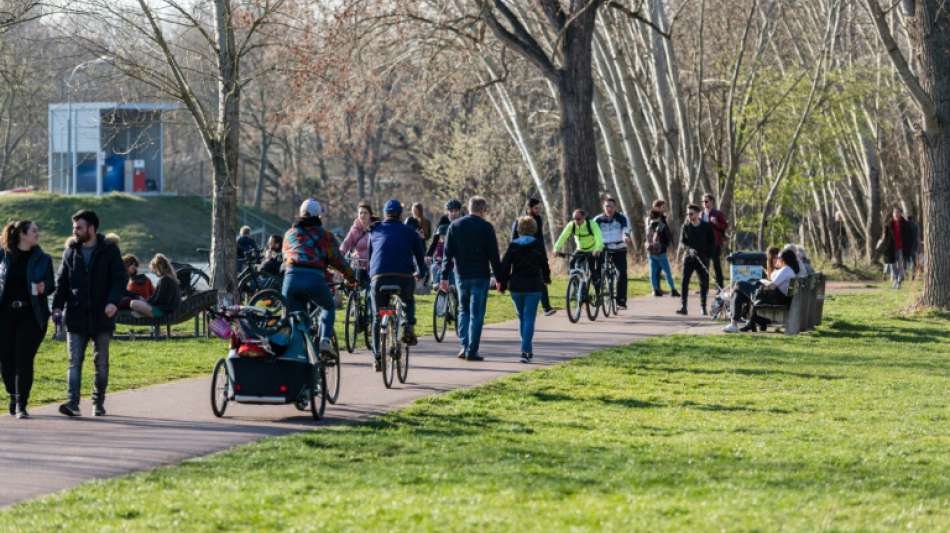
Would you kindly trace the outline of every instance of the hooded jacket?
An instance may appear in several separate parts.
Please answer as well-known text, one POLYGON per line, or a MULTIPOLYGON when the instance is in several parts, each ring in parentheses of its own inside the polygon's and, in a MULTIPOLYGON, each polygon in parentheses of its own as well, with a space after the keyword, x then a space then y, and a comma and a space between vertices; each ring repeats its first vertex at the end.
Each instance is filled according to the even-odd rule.
MULTIPOLYGON (((40 246, 35 246, 29 253, 29 257, 27 261, 27 283, 45 283, 45 293, 41 295, 30 295, 31 306, 41 329, 45 334, 50 316, 50 312, 47 295, 55 293, 55 282, 53 274, 51 257, 43 251, 40 246)), ((7 281, 8 274, 12 257, 0 247, 0 301, 2 301, 7 281)))
POLYGON ((117 306, 124 296, 128 280, 127 274, 121 259, 121 253, 116 242, 108 239, 101 234, 97 234, 97 242, 93 249, 88 268, 81 252, 82 244, 72 238, 68 240, 57 275, 56 290, 53 301, 53 309, 64 309, 65 313, 63 321, 68 332, 83 335, 93 335, 99 333, 112 333, 115 329, 115 317, 106 317, 105 308, 109 303, 117 306))
POLYGON ((545 284, 550 282, 550 271, 546 255, 542 248, 537 247, 537 239, 533 236, 520 236, 511 242, 501 262, 500 281, 501 287, 512 292, 543 292, 545 284))

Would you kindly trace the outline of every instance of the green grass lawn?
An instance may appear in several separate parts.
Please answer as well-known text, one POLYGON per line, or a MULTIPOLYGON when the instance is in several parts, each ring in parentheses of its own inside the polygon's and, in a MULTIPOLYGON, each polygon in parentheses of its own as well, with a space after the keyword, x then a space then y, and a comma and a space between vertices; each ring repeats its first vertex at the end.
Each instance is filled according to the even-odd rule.
MULTIPOLYGON (((139 387, 200 375, 209 375, 216 360, 227 354, 227 343, 216 338, 185 338, 193 333, 193 322, 189 321, 174 327, 173 334, 183 336, 164 341, 134 340, 113 340, 110 347, 110 392, 139 387)), ((36 405, 65 401, 66 395, 66 377, 68 359, 65 342, 53 341, 51 332, 41 347, 35 363, 35 381, 30 403, 36 405)), ((497 323, 517 318, 510 296, 491 292, 486 313, 486 323, 497 323)), ((432 341, 432 307, 435 295, 417 296, 418 336, 432 341)), ((83 395, 91 394, 93 371, 91 346, 89 347, 83 373, 83 395)), ((551 289, 552 303, 563 310, 566 279, 556 278, 551 289)), ((632 295, 646 294, 646 281, 634 279, 630 289, 632 295)), ((444 344, 447 354, 457 349, 455 338, 450 331, 444 344)), ((335 325, 339 338, 343 338, 343 311, 338 311, 335 325)), ((0 405, 6 405, 7 397, 5 390, 0 387, 0 405)), ((149 334, 147 328, 133 328, 140 336, 149 334)), ((126 333, 131 328, 119 325, 118 333, 126 333)), ((369 357, 360 339, 359 350, 369 357)))
POLYGON ((581 360, 418 401, 410 407, 366 423, 328 428, 265 441, 171 467, 100 482, 0 511, 0 529, 13 530, 431 530, 550 531, 573 530, 948 530, 950 524, 950 439, 947 392, 950 388, 950 326, 947 314, 900 316, 913 293, 881 290, 837 297, 827 303, 825 324, 814 334, 787 337, 776 335, 709 337, 672 336, 599 352, 581 360))

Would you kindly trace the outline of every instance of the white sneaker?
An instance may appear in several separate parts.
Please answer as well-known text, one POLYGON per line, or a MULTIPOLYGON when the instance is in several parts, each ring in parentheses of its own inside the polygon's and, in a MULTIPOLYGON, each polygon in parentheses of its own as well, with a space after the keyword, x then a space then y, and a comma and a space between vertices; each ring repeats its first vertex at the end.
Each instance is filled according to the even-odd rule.
POLYGON ((737 333, 738 331, 738 326, 735 324, 731 323, 722 330, 726 333, 737 333))
POLYGON ((555 314, 556 314, 557 310, 556 309, 552 307, 552 308, 546 311, 544 311, 544 315, 547 316, 551 316, 555 314))

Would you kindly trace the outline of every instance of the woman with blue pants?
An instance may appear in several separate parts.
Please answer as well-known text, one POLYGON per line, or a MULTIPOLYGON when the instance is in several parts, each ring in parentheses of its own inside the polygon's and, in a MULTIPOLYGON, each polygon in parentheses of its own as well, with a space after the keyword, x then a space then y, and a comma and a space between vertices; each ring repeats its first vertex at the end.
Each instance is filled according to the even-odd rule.
POLYGON ((501 291, 509 290, 519 319, 521 342, 521 363, 529 363, 533 357, 533 339, 537 310, 546 284, 550 284, 550 271, 546 255, 534 236, 537 229, 536 222, 531 216, 522 216, 517 221, 517 229, 520 236, 512 241, 502 260, 500 283, 501 291))

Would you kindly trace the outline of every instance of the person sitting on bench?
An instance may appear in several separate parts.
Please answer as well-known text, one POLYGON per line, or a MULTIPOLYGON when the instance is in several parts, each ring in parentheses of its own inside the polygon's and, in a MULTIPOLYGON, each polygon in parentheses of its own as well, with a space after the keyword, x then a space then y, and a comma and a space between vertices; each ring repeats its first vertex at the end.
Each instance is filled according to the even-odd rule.
MULTIPOLYGON (((723 331, 727 333, 735 333, 739 331, 739 322, 743 321, 747 322, 752 303, 752 297, 761 284, 760 280, 743 280, 733 284, 729 303, 731 320, 730 324, 725 327, 723 331)), ((765 270, 763 273, 763 279, 770 279, 773 272, 779 268, 777 266, 780 249, 776 247, 770 247, 767 252, 767 257, 765 270)))
POLYGON ((153 318, 161 318, 175 312, 181 300, 178 280, 168 258, 162 254, 156 254, 149 264, 149 268, 159 279, 155 292, 148 300, 137 299, 130 302, 130 308, 137 316, 153 318))
MULTIPOLYGON (((746 325, 737 331, 745 332, 754 332, 757 328, 762 331, 766 330, 769 324, 769 320, 756 314, 755 309, 756 305, 787 305, 791 302, 788 293, 790 282, 797 277, 800 268, 795 250, 790 247, 785 247, 774 260, 774 267, 768 280, 736 288, 733 310, 733 322, 723 330, 729 333, 736 332, 738 318, 744 314, 744 306, 751 304, 751 315, 746 325)), ((770 250, 770 264, 772 255, 773 250, 770 250)))

